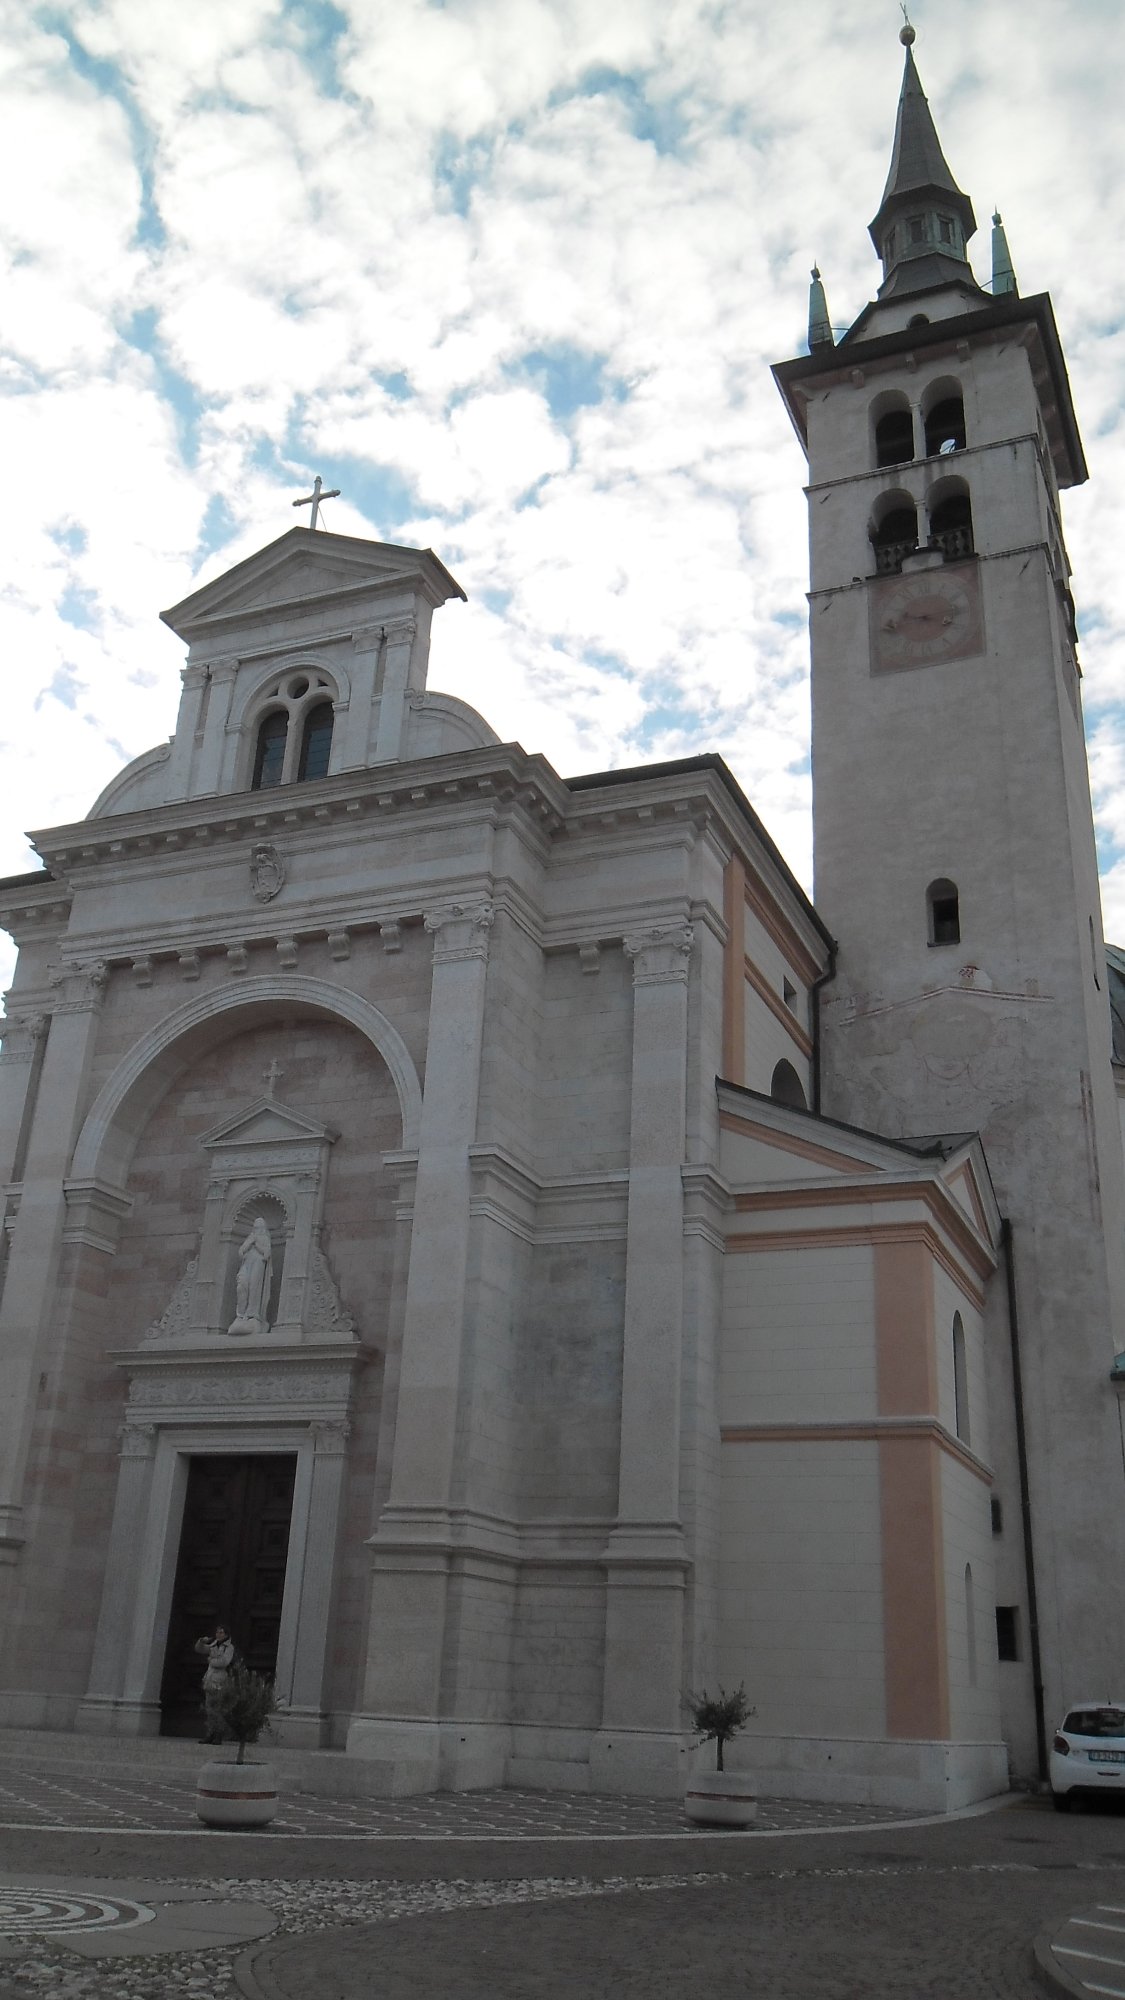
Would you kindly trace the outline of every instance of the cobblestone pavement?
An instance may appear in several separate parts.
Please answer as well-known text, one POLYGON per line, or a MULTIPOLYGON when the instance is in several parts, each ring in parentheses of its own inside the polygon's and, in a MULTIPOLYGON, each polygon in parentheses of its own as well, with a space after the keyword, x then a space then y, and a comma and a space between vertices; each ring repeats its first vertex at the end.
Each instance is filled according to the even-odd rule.
MULTIPOLYGON (((683 1813, 681 1801, 498 1790, 389 1800, 375 1798, 332 1800, 306 1794, 289 1794, 274 1825, 274 1832, 310 1836, 463 1839, 683 1835, 683 1813)), ((202 1832, 193 1808, 193 1784, 190 1780, 62 1774, 7 1767, 0 1774, 0 1830, 51 1828, 85 1831, 202 1832)), ((762 1800, 757 1828, 762 1831, 828 1828, 908 1820, 912 1815, 873 1808, 762 1800)))
MULTIPOLYGON (((983 1815, 923 1825, 907 1822, 765 1835, 638 1833, 584 1846, 548 1832, 357 1841, 356 1835, 216 1835, 190 1840, 174 1829, 145 1836, 0 1829, 0 1888, 41 1867, 40 1894, 50 1889, 136 1904, 256 1911, 278 1927, 255 1943, 144 1956, 135 1919, 116 1956, 106 1930, 97 1960, 78 1959, 63 1936, 12 1935, 0 1958, 0 2000, 370 2000, 692 2000, 701 1986, 712 2000, 1009 2000, 1042 2000, 1031 1951, 1036 1937, 1058 1935, 1072 1915, 1099 1903, 1125 1904, 1125 1813, 1108 1808, 1061 1817, 1036 1800, 983 1815)), ((463 1801, 410 1801, 432 1813, 463 1801)), ((559 1812, 558 1800, 538 1798, 533 1807, 559 1812)), ((504 1795, 515 1812, 522 1795, 504 1795)))

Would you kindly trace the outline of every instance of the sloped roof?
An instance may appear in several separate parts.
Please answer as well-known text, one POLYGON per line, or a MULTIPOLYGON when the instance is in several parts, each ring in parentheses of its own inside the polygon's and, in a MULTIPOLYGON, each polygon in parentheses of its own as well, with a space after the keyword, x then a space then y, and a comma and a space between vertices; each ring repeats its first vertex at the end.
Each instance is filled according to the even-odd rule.
POLYGON ((1107 964, 1112 1033, 1112 1054, 1114 1063, 1125 1065, 1125 949, 1107 943, 1105 947, 1107 964))

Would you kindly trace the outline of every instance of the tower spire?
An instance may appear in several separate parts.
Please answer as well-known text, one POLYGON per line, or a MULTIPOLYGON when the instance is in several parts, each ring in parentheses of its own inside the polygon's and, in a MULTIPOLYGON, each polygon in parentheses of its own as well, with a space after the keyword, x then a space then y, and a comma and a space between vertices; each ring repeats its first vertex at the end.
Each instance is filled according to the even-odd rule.
POLYGON ((963 284, 969 276, 965 246, 977 227, 971 203, 958 187, 945 159, 912 52, 917 33, 907 19, 899 35, 906 52, 890 168, 879 211, 870 226, 871 237, 884 265, 884 282, 879 296, 922 290, 952 278, 963 284))
POLYGON ((1018 288, 1005 231, 1000 213, 995 211, 992 218, 992 291, 994 297, 1005 294, 1018 295, 1018 288))
POLYGON ((819 269, 814 263, 811 273, 808 330, 808 345, 811 353, 834 345, 834 337, 829 318, 826 297, 819 269))

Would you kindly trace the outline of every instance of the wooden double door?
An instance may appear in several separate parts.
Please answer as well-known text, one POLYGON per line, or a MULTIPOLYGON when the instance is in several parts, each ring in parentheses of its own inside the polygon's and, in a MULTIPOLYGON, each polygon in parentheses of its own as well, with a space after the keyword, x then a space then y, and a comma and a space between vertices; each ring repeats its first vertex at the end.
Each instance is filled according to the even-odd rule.
POLYGON ((201 1683, 207 1660, 195 1651, 196 1641, 220 1624, 227 1628, 242 1659, 254 1670, 272 1675, 276 1667, 296 1465, 296 1454, 223 1455, 191 1457, 161 1691, 161 1731, 165 1735, 199 1736, 202 1718, 201 1683))

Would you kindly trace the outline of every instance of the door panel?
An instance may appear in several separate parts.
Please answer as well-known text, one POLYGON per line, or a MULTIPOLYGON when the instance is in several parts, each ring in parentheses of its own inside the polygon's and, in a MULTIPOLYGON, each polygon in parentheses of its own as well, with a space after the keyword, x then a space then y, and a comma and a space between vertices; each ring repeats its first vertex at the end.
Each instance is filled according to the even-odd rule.
POLYGON ((206 1660, 194 1651, 195 1641, 221 1623, 227 1627, 242 1658, 258 1672, 273 1673, 276 1665, 296 1463, 296 1455, 221 1455, 191 1458, 161 1693, 162 1734, 198 1735, 201 1723, 201 1683, 206 1660))

